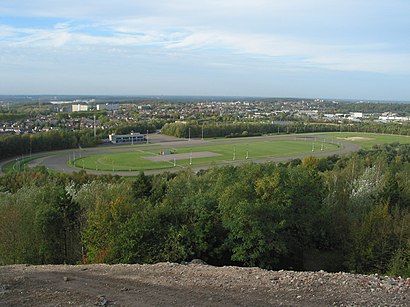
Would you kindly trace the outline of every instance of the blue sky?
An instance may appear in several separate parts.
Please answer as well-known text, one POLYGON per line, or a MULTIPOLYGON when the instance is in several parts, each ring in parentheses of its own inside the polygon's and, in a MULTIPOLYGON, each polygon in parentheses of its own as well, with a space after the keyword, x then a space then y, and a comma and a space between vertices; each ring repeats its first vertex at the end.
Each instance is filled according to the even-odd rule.
POLYGON ((269 0, 137 0, 133 1, 125 0, 39 0, 33 1, 1 0, 0 8, 0 94, 110 94, 141 95, 217 95, 254 96, 410 100, 410 1, 406 0, 269 0))

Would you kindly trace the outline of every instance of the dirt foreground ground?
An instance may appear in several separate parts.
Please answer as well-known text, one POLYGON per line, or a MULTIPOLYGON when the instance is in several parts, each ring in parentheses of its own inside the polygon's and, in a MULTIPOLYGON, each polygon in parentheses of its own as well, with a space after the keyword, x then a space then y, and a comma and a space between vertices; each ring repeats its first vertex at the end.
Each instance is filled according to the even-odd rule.
POLYGON ((20 265, 0 267, 0 306, 180 306, 332 306, 410 306, 410 279, 394 278, 374 275, 368 276, 343 273, 330 274, 322 271, 317 272, 269 271, 256 268, 216 267, 194 263, 186 264, 161 263, 153 265, 121 265, 37 266, 20 265))

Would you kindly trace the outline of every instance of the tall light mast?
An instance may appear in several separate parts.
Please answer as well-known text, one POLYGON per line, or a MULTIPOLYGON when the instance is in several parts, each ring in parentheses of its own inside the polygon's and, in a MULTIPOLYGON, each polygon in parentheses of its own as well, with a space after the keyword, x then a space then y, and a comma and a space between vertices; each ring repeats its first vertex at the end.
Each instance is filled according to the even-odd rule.
POLYGON ((96 116, 94 113, 94 138, 96 138, 96 116))

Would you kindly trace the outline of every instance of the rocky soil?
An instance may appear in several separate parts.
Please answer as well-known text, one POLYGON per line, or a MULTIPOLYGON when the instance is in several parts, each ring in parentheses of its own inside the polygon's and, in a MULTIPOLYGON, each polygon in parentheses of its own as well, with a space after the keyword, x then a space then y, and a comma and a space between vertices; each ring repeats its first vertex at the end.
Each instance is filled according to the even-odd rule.
POLYGON ((185 264, 161 263, 153 265, 121 265, 39 266, 20 265, 0 267, 0 306, 160 306, 333 306, 410 306, 410 279, 395 278, 375 275, 366 276, 343 273, 276 271, 269 271, 256 268, 216 267, 195 263, 185 264))

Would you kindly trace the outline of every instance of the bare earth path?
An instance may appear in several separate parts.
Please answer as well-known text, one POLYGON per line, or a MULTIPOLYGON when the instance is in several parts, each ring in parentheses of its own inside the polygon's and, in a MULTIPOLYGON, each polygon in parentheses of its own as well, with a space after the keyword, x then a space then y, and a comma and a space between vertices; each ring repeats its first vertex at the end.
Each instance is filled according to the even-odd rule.
POLYGON ((153 265, 92 265, 70 266, 31 266, 21 265, 0 267, 0 306, 7 306, 179 306, 362 306, 410 306, 410 279, 393 278, 342 273, 275 271, 268 271, 256 268, 220 267, 221 268, 198 264, 183 265, 170 263, 161 263, 153 265))
MULTIPOLYGON (((91 155, 118 152, 122 152, 153 149, 160 151, 164 148, 169 148, 192 147, 216 144, 226 144, 242 142, 247 143, 266 141, 295 140, 302 140, 313 141, 322 139, 321 135, 313 136, 294 136, 272 137, 267 136, 242 139, 227 139, 216 143, 205 140, 193 139, 189 141, 186 139, 182 139, 161 135, 153 135, 149 137, 151 146, 143 147, 133 147, 117 145, 113 146, 102 146, 94 148, 90 148, 79 150, 67 150, 54 152, 50 152, 48 156, 39 158, 30 163, 30 167, 40 164, 45 166, 50 169, 61 172, 70 173, 81 171, 80 169, 68 165, 68 161, 73 155, 73 151, 76 151, 76 158, 80 155, 83 157, 91 155)), ((250 162, 261 163, 270 161, 275 162, 280 162, 298 158, 303 158, 307 156, 327 156, 335 154, 343 154, 360 150, 360 145, 341 141, 337 143, 342 146, 340 149, 330 152, 319 152, 282 157, 253 160, 250 162)), ((85 170, 91 174, 110 174, 124 176, 136 176, 140 171, 105 171, 85 170)), ((182 170, 179 167, 162 170, 143 171, 146 174, 154 174, 166 172, 174 172, 182 170)), ((215 165, 207 166, 191 167, 195 171, 216 166, 215 165)), ((233 162, 229 165, 238 165, 246 162, 242 161, 233 162)), ((13 159, 0 162, 0 170, 2 165, 13 159)))

